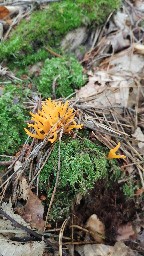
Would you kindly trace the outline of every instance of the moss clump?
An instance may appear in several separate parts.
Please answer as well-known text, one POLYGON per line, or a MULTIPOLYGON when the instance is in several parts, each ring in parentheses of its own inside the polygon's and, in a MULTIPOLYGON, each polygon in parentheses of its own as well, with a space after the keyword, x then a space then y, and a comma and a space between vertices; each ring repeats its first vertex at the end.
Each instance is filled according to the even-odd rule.
POLYGON ((57 58, 47 59, 41 72, 40 78, 37 84, 37 88, 44 98, 51 97, 53 96, 53 91, 52 86, 54 82, 55 78, 56 80, 56 84, 54 92, 55 93, 57 97, 65 97, 69 95, 74 92, 74 89, 79 89, 82 85, 83 87, 85 80, 86 82, 86 75, 85 77, 82 73, 83 69, 79 62, 73 57, 68 57, 70 58, 57 58))
POLYGON ((24 20, 13 30, 9 39, 5 42, 1 42, 0 53, 0 62, 6 58, 10 61, 14 61, 16 65, 27 65, 39 61, 48 57, 48 53, 44 50, 44 46, 49 46, 55 49, 55 50, 59 49, 61 40, 66 33, 84 24, 89 24, 93 22, 99 24, 103 22, 109 14, 111 12, 119 6, 119 0, 99 0, 97 1, 93 0, 89 1, 85 0, 84 1, 80 0, 75 1, 71 0, 67 0, 56 3, 51 3, 47 9, 41 10, 37 10, 33 12, 29 20, 24 20), (26 57, 26 55, 30 55, 30 57, 26 57))
MULTIPOLYGON (((96 145, 87 139, 80 140, 78 139, 74 140, 70 139, 66 142, 61 142, 60 152, 61 156, 61 163, 60 176, 55 199, 51 213, 51 218, 56 219, 63 217, 67 214, 72 201, 79 192, 83 195, 90 189, 92 189, 96 181, 107 177, 107 162, 105 154, 101 147, 96 145)), ((54 147, 54 149, 48 161, 44 167, 40 175, 40 185, 41 189, 47 189, 48 196, 48 200, 50 200, 55 183, 57 171, 58 161, 58 147, 59 143, 57 142, 54 147)))
POLYGON ((0 140, 0 154, 14 154, 23 143, 27 136, 26 135, 24 131, 25 123, 26 118, 27 118, 26 114, 27 114, 24 108, 22 101, 24 96, 26 97, 26 96, 28 92, 27 90, 23 91, 22 88, 17 88, 16 86, 10 85, 5 89, 5 90, 3 94, 0 98, 0 118, 1 128, 0 135, 1 133, 0 140))
MULTIPOLYGON (((71 138, 61 142, 60 152, 61 160, 61 164, 59 181, 57 189, 51 211, 49 216, 51 220, 59 220, 65 218, 69 213, 72 202, 78 194, 85 195, 89 190, 93 189, 96 182, 102 180, 106 183, 108 188, 112 189, 114 184, 120 179, 125 179, 127 174, 123 173, 118 165, 117 160, 113 160, 109 161, 107 158, 107 153, 105 147, 100 146, 99 144, 97 145, 89 140, 84 138, 80 140, 81 139, 73 139, 71 138)), ((58 151, 59 143, 57 142, 54 146, 53 150, 46 164, 41 172, 39 181, 40 189, 44 190, 47 194, 48 204, 50 201, 55 184, 58 167, 58 151)), ((128 180, 128 182, 121 183, 121 189, 126 198, 134 198, 134 194, 138 186, 132 180, 128 180)))
POLYGON ((127 199, 128 198, 134 198, 136 190, 138 189, 138 186, 133 183, 135 182, 131 179, 129 179, 129 181, 127 183, 123 184, 123 189, 122 187, 123 192, 127 199))

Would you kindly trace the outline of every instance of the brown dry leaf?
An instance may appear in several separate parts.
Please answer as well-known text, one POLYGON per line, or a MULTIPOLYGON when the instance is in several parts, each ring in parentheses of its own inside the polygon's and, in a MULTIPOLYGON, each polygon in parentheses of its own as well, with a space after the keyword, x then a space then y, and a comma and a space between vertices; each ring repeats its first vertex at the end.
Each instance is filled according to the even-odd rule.
POLYGON ((119 227, 117 232, 118 234, 116 238, 117 241, 127 240, 131 238, 134 238, 136 236, 136 232, 135 232, 131 223, 126 223, 128 224, 122 225, 119 227))
POLYGON ((130 88, 132 82, 130 78, 123 77, 116 73, 114 75, 109 72, 105 71, 99 71, 94 74, 94 75, 89 77, 89 82, 77 92, 76 97, 80 99, 81 102, 85 102, 82 104, 86 106, 97 107, 103 107, 120 106, 127 107, 129 96, 129 86, 130 88))
POLYGON ((134 74, 139 73, 143 70, 144 66, 144 56, 142 55, 136 54, 136 53, 134 54, 130 52, 127 51, 129 50, 125 50, 121 53, 115 54, 114 58, 109 59, 109 64, 111 67, 110 71, 119 72, 121 75, 123 72, 123 77, 126 73, 128 75, 127 71, 130 74, 134 74))
POLYGON ((90 231, 92 236, 95 240, 95 241, 99 243, 103 243, 103 241, 105 237, 105 228, 104 224, 100 221, 96 214, 92 214, 94 215, 91 215, 87 221, 86 226, 86 228, 90 231))
POLYGON ((18 210, 20 215, 21 215, 26 222, 29 222, 32 228, 36 228, 41 231, 43 231, 45 222, 44 223, 43 217, 44 211, 44 207, 42 204, 41 200, 33 193, 29 187, 27 182, 25 178, 23 176, 19 184, 20 188, 19 198, 22 198, 27 201, 24 207, 21 208, 23 209, 18 210))
POLYGON ((140 256, 140 254, 135 251, 134 251, 123 243, 124 242, 119 241, 121 242, 116 242, 116 243, 113 248, 114 250, 112 255, 110 256, 140 256))
POLYGON ((6 7, 2 6, 0 6, 0 19, 2 20, 7 17, 10 13, 10 12, 6 7))
POLYGON ((31 191, 29 191, 29 197, 25 206, 24 207, 22 216, 26 222, 27 221, 30 222, 31 227, 33 228, 37 228, 39 230, 43 231, 45 222, 44 222, 43 218, 44 210, 44 206, 42 204, 41 200, 31 191))
POLYGON ((39 242, 33 242, 35 241, 24 243, 22 243, 11 241, 5 238, 4 236, 0 235, 0 255, 5 256, 34 256, 32 255, 38 256, 42 256, 44 251, 45 245, 43 241, 39 242))
POLYGON ((102 93, 104 90, 105 85, 105 81, 99 79, 97 75, 93 75, 89 77, 89 82, 77 92, 77 97, 82 98, 87 98, 92 96, 98 94, 102 93))
POLYGON ((113 246, 106 245, 102 244, 92 245, 87 244, 89 245, 80 246, 76 246, 75 250, 81 255, 79 256, 140 256, 140 254, 135 251, 134 251, 127 246, 122 242, 118 242, 113 246))

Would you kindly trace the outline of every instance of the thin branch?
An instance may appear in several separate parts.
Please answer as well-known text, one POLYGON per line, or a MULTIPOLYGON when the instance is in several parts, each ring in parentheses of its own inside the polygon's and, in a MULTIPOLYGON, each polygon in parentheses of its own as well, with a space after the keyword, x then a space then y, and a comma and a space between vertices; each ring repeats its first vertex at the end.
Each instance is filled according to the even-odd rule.
POLYGON ((10 166, 13 162, 14 161, 0 161, 0 166, 10 166))

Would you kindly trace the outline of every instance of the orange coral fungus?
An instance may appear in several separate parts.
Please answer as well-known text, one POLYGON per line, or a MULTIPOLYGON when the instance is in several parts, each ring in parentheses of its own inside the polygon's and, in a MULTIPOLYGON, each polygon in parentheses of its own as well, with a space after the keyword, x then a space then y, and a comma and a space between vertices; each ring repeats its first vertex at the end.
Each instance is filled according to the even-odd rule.
POLYGON ((76 113, 73 108, 70 108, 67 100, 65 103, 53 101, 49 98, 49 99, 45 101, 42 105, 42 110, 39 110, 38 113, 34 114, 30 112, 30 113, 32 117, 31 120, 35 123, 33 124, 28 124, 28 127, 33 127, 36 133, 31 133, 29 130, 25 129, 26 133, 33 138, 42 139, 42 140, 47 136, 48 140, 52 143, 56 140, 58 135, 62 128, 64 134, 65 133, 70 133, 74 128, 78 129, 82 129, 82 125, 77 125, 74 119, 76 113))
POLYGON ((118 158, 122 158, 123 159, 127 157, 124 155, 117 155, 116 152, 119 148, 120 146, 120 141, 117 146, 115 148, 111 149, 108 155, 108 159, 118 158))

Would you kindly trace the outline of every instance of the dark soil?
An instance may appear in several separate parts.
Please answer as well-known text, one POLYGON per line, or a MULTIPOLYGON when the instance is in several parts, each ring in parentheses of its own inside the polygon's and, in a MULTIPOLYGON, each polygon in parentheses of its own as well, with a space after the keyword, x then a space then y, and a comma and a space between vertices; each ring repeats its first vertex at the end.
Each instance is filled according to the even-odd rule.
POLYGON ((126 198, 120 188, 120 185, 117 183, 113 183, 111 187, 107 187, 107 182, 103 180, 99 181, 95 185, 94 189, 87 194, 85 198, 83 198, 78 206, 75 206, 74 211, 74 224, 82 226, 84 226, 89 217, 93 214, 96 214, 100 220, 104 223, 106 230, 106 241, 108 244, 112 244, 115 242, 117 233, 117 228, 118 230, 119 225, 124 224, 130 221, 132 221, 136 218, 136 214, 139 210, 136 206, 134 200, 126 198))

